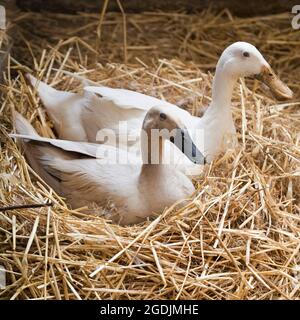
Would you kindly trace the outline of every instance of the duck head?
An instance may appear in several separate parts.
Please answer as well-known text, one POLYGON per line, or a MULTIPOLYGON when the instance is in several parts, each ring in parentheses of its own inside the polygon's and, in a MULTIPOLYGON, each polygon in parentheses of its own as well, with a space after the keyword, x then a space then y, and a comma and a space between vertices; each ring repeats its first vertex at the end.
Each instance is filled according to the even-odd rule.
MULTIPOLYGON (((153 163, 152 158, 154 152, 155 152, 153 147, 158 141, 159 145, 163 141, 167 140, 174 144, 179 150, 189 158, 189 160, 196 164, 206 164, 205 158, 194 143, 188 131, 179 118, 173 113, 168 106, 158 107, 152 107, 146 114, 143 122, 141 138, 142 138, 141 145, 142 149, 143 161, 147 158, 148 163, 153 163), (145 157, 145 151, 147 152, 145 157)), ((155 150, 160 149, 160 157, 162 152, 162 145, 155 150)))
POLYGON ((236 79, 240 77, 253 77, 261 81, 268 86, 275 97, 280 100, 285 99, 289 99, 293 97, 293 93, 279 78, 274 72, 269 64, 255 46, 252 45, 246 42, 236 42, 226 48, 222 54, 217 65, 217 70, 221 68, 226 75, 236 79))

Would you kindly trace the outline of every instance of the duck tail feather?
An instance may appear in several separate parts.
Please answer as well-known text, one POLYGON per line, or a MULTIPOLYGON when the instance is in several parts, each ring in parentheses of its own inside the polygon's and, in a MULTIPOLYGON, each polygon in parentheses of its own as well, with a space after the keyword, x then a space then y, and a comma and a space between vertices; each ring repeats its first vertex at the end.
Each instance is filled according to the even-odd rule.
POLYGON ((29 122, 29 121, 24 118, 21 114, 16 111, 14 111, 14 122, 16 130, 17 133, 19 134, 33 136, 39 136, 35 129, 34 128, 29 122))

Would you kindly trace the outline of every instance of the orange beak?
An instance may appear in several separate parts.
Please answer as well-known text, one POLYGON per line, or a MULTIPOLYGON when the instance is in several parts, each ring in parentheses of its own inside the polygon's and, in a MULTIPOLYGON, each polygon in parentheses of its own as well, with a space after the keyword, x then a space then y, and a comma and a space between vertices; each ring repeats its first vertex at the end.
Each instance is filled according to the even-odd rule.
POLYGON ((274 72, 270 66, 264 66, 262 69, 260 74, 256 75, 255 74, 255 78, 261 81, 267 85, 270 89, 273 95, 279 100, 290 99, 293 97, 293 93, 291 89, 279 79, 279 78, 274 72))

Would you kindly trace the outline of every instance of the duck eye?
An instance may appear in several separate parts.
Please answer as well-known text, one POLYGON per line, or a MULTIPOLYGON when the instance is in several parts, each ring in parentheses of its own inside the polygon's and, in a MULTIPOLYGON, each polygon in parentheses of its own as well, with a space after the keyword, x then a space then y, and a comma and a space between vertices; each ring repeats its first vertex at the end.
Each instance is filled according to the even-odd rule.
POLYGON ((161 121, 166 120, 167 116, 165 113, 160 113, 160 120, 163 120, 161 121))
POLYGON ((244 51, 243 54, 244 57, 250 57, 250 53, 246 51, 244 51))

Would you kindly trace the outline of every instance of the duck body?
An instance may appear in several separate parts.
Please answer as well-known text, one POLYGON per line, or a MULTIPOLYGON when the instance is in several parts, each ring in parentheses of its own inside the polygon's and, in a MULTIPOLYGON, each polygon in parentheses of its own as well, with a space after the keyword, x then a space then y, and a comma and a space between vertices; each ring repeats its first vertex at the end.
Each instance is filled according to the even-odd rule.
POLYGON ((187 199, 195 190, 191 181, 186 179, 183 173, 170 166, 165 166, 160 169, 142 171, 142 165, 102 165, 93 159, 63 159, 59 158, 45 157, 42 160, 41 165, 59 180, 59 186, 58 193, 64 196, 72 208, 88 207, 91 211, 101 207, 107 215, 113 222, 121 224, 132 224, 141 222, 154 213, 158 213, 170 206, 180 199, 187 199))
MULTIPOLYGON (((188 177, 174 167, 162 164, 160 159, 159 164, 146 163, 145 161, 132 164, 109 163, 102 161, 108 159, 99 158, 99 147, 102 152, 113 150, 114 147, 89 143, 46 138, 40 137, 31 125, 20 114, 16 113, 15 118, 15 125, 18 135, 13 135, 23 140, 27 160, 36 172, 59 194, 66 198, 72 208, 88 207, 91 211, 101 207, 105 212, 109 212, 109 216, 113 221, 124 225, 140 222, 155 212, 160 212, 177 201, 185 199, 191 196, 195 189, 188 177)), ((148 120, 144 120, 143 126, 150 126, 158 122, 157 109, 147 112, 148 120)), ((170 117, 169 122, 173 126, 178 125, 170 117)))
POLYGON ((52 121, 60 139, 76 141, 97 142, 97 134, 99 130, 106 129, 111 129, 118 133, 119 123, 123 121, 128 121, 128 130, 136 130, 140 131, 145 115, 152 107, 157 107, 162 106, 166 108, 181 117, 189 119, 191 116, 188 112, 168 102, 137 92, 125 89, 118 89, 101 86, 85 86, 82 94, 63 91, 55 89, 31 75, 27 73, 27 77, 30 83, 37 91, 52 121))

